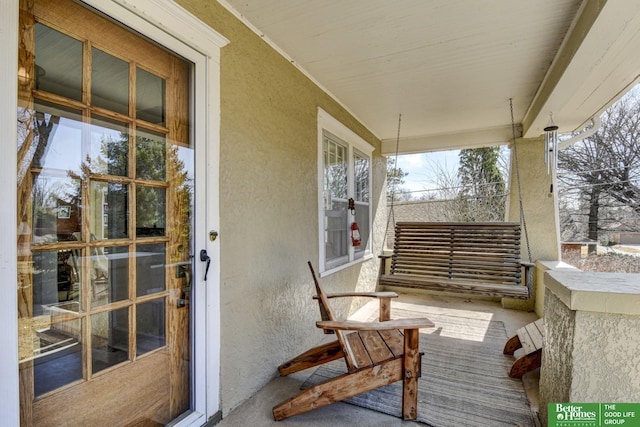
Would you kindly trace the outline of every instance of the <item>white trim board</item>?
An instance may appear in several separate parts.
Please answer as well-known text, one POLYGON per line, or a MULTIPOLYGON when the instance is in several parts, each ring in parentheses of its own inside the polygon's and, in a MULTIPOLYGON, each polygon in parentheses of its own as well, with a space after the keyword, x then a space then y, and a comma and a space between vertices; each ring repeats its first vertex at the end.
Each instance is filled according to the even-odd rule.
POLYGON ((0 45, 0 115, 0 137, 8 148, 0 158, 0 180, 3 184, 0 189, 0 218, 5 226, 0 228, 0 274, 3 279, 0 285, 0 322, 3 326, 4 339, 0 356, 0 410, 3 424, 19 426, 18 334, 16 286, 17 282, 16 214, 17 192, 17 177, 16 172, 17 152, 15 146, 17 135, 17 77, 16 72, 18 68, 18 22, 19 0, 2 0, 0 4, 0 37, 3 41, 0 45))

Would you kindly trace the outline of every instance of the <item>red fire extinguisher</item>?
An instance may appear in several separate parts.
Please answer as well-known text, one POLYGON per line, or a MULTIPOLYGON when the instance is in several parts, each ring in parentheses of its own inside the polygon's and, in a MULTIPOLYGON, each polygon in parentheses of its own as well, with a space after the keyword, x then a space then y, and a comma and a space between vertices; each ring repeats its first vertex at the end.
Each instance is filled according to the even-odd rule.
MULTIPOLYGON (((351 225, 351 236, 352 246, 361 246, 361 238, 359 228, 355 220, 351 225)), ((355 202, 353 198, 348 199, 348 208, 351 212, 351 213, 355 218, 355 202)))
POLYGON ((351 225, 351 235, 352 245, 355 246, 360 246, 361 244, 361 238, 358 225, 355 221, 351 225))

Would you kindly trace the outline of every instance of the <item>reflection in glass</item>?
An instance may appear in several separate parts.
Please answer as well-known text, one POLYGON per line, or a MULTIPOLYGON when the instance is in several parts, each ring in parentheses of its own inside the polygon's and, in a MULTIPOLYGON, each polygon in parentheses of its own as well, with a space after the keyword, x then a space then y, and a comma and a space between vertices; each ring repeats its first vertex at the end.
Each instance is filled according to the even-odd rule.
POLYGON ((90 188, 90 202, 91 209, 90 218, 91 238, 96 240, 126 238, 128 235, 128 187, 126 184, 92 181, 90 188))
POLYGON ((165 345, 165 300, 162 299, 140 304, 136 306, 136 324, 137 330, 136 337, 136 345, 137 347, 136 354, 140 355, 165 345))
POLYGON ((35 112, 30 123, 28 132, 33 135, 32 144, 21 168, 42 168, 59 171, 65 173, 73 172, 79 175, 81 170, 82 154, 81 150, 82 132, 82 120, 80 111, 59 107, 43 102, 35 103, 35 112))
POLYGON ((129 109, 129 67, 128 63, 94 47, 92 51, 91 100, 92 105, 128 115, 129 109))
POLYGON ((354 221, 358 222, 362 244, 354 248, 355 252, 355 258, 362 258, 368 246, 368 240, 370 235, 369 224, 369 186, 370 164, 369 158, 354 149, 355 194, 356 206, 356 213, 354 221))
POLYGON ((356 203, 356 214, 354 220, 358 224, 361 238, 361 245, 354 248, 355 252, 355 258, 362 258, 364 254, 368 247, 368 242, 370 234, 369 225, 369 209, 368 205, 364 204, 360 204, 356 203))
POLYGON ((145 186, 137 186, 136 195, 136 237, 161 236, 165 235, 165 216, 166 202, 165 189, 145 186))
POLYGON ((355 186, 355 200, 359 202, 369 202, 369 159, 365 156, 356 151, 354 152, 355 186))
POLYGON ((138 67, 136 70, 136 118, 160 125, 164 125, 165 121, 165 80, 138 67))
POLYGON ((127 127, 122 123, 106 119, 98 119, 94 117, 91 123, 91 145, 90 168, 93 173, 123 176, 127 176, 128 158, 128 141, 129 137, 127 127))
POLYGON ((325 131, 323 152, 324 156, 324 192, 323 190, 325 217, 325 257, 329 266, 332 262, 337 263, 342 258, 348 256, 347 203, 347 147, 339 143, 337 138, 325 131))
POLYGON ((33 253, 33 311, 35 316, 45 313, 49 307, 64 306, 65 310, 77 312, 79 308, 80 295, 81 261, 79 250, 60 250, 56 251, 39 251, 33 253))
POLYGON ((64 304, 57 307, 50 307, 48 311, 50 322, 50 327, 40 329, 35 332, 37 347, 34 351, 34 392, 36 397, 60 387, 83 378, 82 367, 81 321, 77 318, 69 320, 59 320, 63 317, 69 317, 65 312, 64 304))
POLYGON ((174 172, 170 181, 175 187, 175 196, 174 200, 178 209, 173 218, 176 226, 176 235, 180 237, 182 244, 186 244, 191 241, 191 222, 193 209, 194 181, 193 149, 176 145, 171 145, 169 151, 169 162, 172 166, 174 172))
POLYGON ((92 256, 90 257, 92 293, 92 307, 94 307, 122 300, 128 299, 129 269, 128 246, 121 246, 119 247, 100 247, 92 249, 92 256))
POLYGON ((166 164, 165 160, 166 156, 165 136, 161 134, 149 131, 138 130, 136 141, 136 177, 140 179, 164 181, 166 174, 166 164))
POLYGON ((35 28, 35 89, 46 91, 79 101, 82 99, 82 43, 74 39, 40 23, 36 23, 35 28))
POLYGON ((33 211, 33 243, 40 243, 62 241, 75 241, 80 240, 82 199, 81 195, 80 180, 67 177, 53 177, 42 174, 35 178, 32 189, 33 211))
POLYGON ((347 198, 347 147, 337 142, 337 138, 325 132, 324 139, 324 180, 326 197, 345 199, 347 198))
POLYGON ((128 308, 123 308, 117 310, 95 314, 91 316, 91 340, 92 372, 95 373, 129 359, 128 345, 129 341, 128 337, 129 333, 128 308))
POLYGON ((187 147, 177 146, 177 152, 174 158, 173 156, 171 160, 175 159, 181 166, 179 173, 184 175, 185 185, 192 189, 194 178, 194 152, 193 148, 187 147))
POLYGON ((136 294, 138 297, 158 292, 164 291, 165 287, 165 246, 163 243, 153 244, 137 245, 136 256, 136 294))
POLYGON ((335 200, 332 201, 332 209, 325 210, 325 255, 328 262, 348 255, 348 242, 347 217, 347 202, 335 200))

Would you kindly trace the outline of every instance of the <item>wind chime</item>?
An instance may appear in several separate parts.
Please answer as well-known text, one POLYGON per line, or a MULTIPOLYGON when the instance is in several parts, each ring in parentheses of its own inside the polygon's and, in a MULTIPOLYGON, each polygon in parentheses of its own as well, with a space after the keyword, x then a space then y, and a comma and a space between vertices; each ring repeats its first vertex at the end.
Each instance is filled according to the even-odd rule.
POLYGON ((545 133, 545 148, 544 159, 547 166, 547 171, 548 175, 557 168, 558 162, 558 138, 557 134, 558 126, 555 125, 553 121, 553 116, 551 112, 548 125, 543 129, 545 133))

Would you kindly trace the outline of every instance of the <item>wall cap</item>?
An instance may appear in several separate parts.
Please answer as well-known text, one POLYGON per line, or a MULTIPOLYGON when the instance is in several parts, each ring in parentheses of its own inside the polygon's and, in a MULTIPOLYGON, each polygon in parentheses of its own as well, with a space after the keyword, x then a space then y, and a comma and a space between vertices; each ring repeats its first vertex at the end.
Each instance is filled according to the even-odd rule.
POLYGON ((640 316, 640 282, 638 274, 620 273, 600 273, 592 272, 551 270, 545 273, 545 283, 547 290, 553 292, 570 310, 575 310, 640 316))

